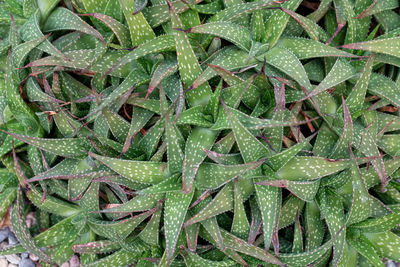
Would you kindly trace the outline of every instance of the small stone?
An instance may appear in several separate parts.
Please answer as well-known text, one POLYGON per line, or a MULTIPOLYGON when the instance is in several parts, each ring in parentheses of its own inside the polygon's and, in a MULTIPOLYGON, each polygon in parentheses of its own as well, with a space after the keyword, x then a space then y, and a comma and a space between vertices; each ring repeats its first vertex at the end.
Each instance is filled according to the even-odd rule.
POLYGON ((35 262, 39 260, 39 257, 33 254, 30 254, 29 257, 31 260, 35 262))
POLYGON ((10 232, 9 228, 2 228, 4 229, 0 229, 0 243, 2 242, 9 237, 10 232))
POLYGON ((8 264, 8 267, 18 267, 18 265, 14 264, 8 264))
POLYGON ((23 253, 21 253, 21 257, 24 259, 29 257, 29 253, 25 252, 23 253))
POLYGON ((19 256, 13 254, 11 255, 5 255, 7 260, 9 261, 7 262, 11 262, 10 263, 18 265, 20 263, 21 259, 19 256))
POLYGON ((31 259, 27 258, 25 259, 21 259, 23 260, 19 263, 19 267, 34 267, 36 266, 34 262, 31 259))
POLYGON ((15 233, 10 232, 9 236, 8 237, 9 244, 12 245, 18 244, 19 242, 14 234, 15 233))
POLYGON ((3 258, 1 258, 0 261, 0 267, 7 267, 8 265, 8 263, 7 259, 3 258))
POLYGON ((70 263, 70 267, 79 267, 80 265, 80 261, 77 255, 73 255, 70 260, 69 263, 70 263))
POLYGON ((389 260, 387 260, 387 265, 385 266, 390 267, 396 267, 396 265, 393 261, 389 260))
POLYGON ((59 267, 70 267, 70 266, 69 262, 66 262, 64 263, 59 267))
POLYGON ((3 249, 7 247, 8 246, 8 242, 6 241, 4 241, 0 243, 0 249, 3 249))
POLYGON ((36 219, 35 212, 31 212, 27 214, 26 219, 27 224, 28 228, 32 228, 31 227, 36 224, 36 219))

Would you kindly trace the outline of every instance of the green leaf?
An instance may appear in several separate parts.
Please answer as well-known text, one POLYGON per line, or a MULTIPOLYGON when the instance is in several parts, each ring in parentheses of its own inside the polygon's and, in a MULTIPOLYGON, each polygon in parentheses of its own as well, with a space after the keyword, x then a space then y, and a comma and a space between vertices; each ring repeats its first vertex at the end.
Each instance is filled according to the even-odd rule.
POLYGON ((259 259, 265 262, 267 262, 275 264, 280 266, 284 266, 279 259, 262 249, 258 247, 249 244, 245 241, 239 238, 224 230, 220 230, 226 247, 241 253, 246 254, 259 259))
POLYGON ((107 166, 119 174, 127 178, 140 183, 150 184, 157 183, 163 180, 166 176, 166 163, 158 162, 135 161, 129 160, 124 160, 120 159, 101 156, 90 152, 89 155, 107 166))
POLYGON ((279 219, 280 211, 282 203, 282 193, 281 189, 275 187, 267 186, 263 186, 255 183, 255 188, 257 201, 261 214, 263 224, 264 240, 265 247, 268 248, 270 245, 274 234, 276 234, 278 230, 279 219))
POLYGON ((297 211, 297 209, 300 213, 304 205, 304 201, 300 200, 300 199, 293 195, 289 196, 283 204, 281 209, 279 221, 279 229, 282 229, 294 223, 296 218, 297 211))
POLYGON ((353 142, 354 129, 353 128, 353 123, 349 109, 346 104, 346 103, 342 97, 342 102, 344 122, 342 135, 340 137, 332 151, 330 158, 344 158, 348 156, 347 154, 349 147, 353 142))
POLYGON ((136 196, 132 199, 122 204, 112 205, 111 204, 109 209, 102 210, 103 213, 128 213, 148 210, 154 208, 159 200, 162 198, 162 194, 155 194, 149 195, 145 194, 143 195, 138 195, 136 196))
POLYGON ((207 206, 206 206, 194 216, 185 222, 184 227, 194 224, 210 218, 230 210, 234 208, 233 197, 233 187, 232 183, 229 183, 224 186, 207 206))
POLYGON ((397 249, 400 243, 400 239, 398 235, 394 234, 393 232, 387 231, 388 232, 378 233, 364 233, 366 237, 370 242, 370 243, 381 256, 391 259, 395 261, 399 261, 400 257, 400 253, 399 253, 398 249, 397 249))
POLYGON ((245 164, 231 165, 214 164, 210 163, 205 163, 201 164, 197 173, 195 182, 196 188, 209 189, 215 189, 230 181, 234 178, 240 176, 257 168, 262 165, 265 161, 261 159, 260 161, 250 162, 245 164))
POLYGON ((313 180, 335 173, 345 169, 350 166, 348 160, 333 160, 325 158, 319 157, 297 156, 292 159, 285 165, 280 169, 276 173, 279 178, 294 181, 300 181, 313 180))
POLYGON ((161 35, 144 43, 140 45, 132 51, 120 59, 114 64, 113 64, 111 68, 106 71, 104 75, 108 75, 116 70, 129 63, 139 58, 150 54, 155 53, 166 51, 175 51, 175 44, 173 36, 169 35, 161 35))
POLYGON ((213 261, 200 257, 198 254, 194 253, 187 249, 181 250, 181 252, 187 266, 200 267, 204 266, 208 266, 223 267, 232 266, 236 263, 230 260, 218 261, 213 261))
MULTIPOLYGON (((281 14, 283 13, 279 10, 275 10, 272 14, 267 21, 266 31, 266 35, 264 37, 264 41, 268 43, 269 43, 270 47, 273 47, 279 39, 283 33, 285 29, 290 18, 290 16, 286 14, 281 14)), ((294 1, 286 1, 280 6, 283 8, 290 10, 295 10, 300 5, 301 1, 300 0, 296 0, 294 1)))
POLYGON ((368 260, 372 265, 378 267, 376 266, 382 267, 384 266, 383 262, 380 259, 374 248, 373 244, 369 241, 365 235, 361 234, 357 235, 359 236, 351 235, 347 239, 349 243, 354 249, 368 260))
POLYGON ((46 196, 43 202, 43 193, 38 191, 38 189, 31 187, 29 191, 26 194, 27 198, 37 207, 45 211, 59 215, 65 217, 71 216, 80 213, 81 209, 77 206, 52 196, 46 196))
POLYGON ((91 14, 86 14, 98 19, 108 26, 113 32, 117 38, 119 42, 122 47, 126 48, 130 47, 131 43, 130 38, 130 34, 128 28, 117 20, 111 17, 104 14, 98 13, 89 13, 91 14))
POLYGON ((181 190, 181 186, 180 179, 180 174, 176 174, 169 177, 159 183, 138 191, 135 192, 138 194, 153 194, 164 193, 168 192, 179 191, 181 190))
POLYGON ((88 224, 93 231, 98 235, 116 241, 121 241, 125 240, 140 223, 152 214, 153 214, 155 210, 150 210, 129 218, 116 221, 106 221, 93 218, 88 218, 88 224))
POLYGON ((332 246, 332 244, 333 240, 331 239, 323 245, 316 249, 311 251, 296 254, 292 254, 280 253, 279 256, 282 262, 286 263, 290 266, 306 266, 312 263, 322 257, 332 246))
POLYGON ((283 11, 289 15, 305 30, 309 37, 316 41, 322 40, 320 41, 326 42, 328 39, 327 33, 323 30, 320 26, 310 19, 290 10, 282 8, 281 7, 282 11, 283 11))
MULTIPOLYGON (((143 12, 144 15, 147 20, 152 28, 156 27, 165 22, 169 19, 169 9, 168 4, 164 2, 160 2, 144 9, 143 12)), ((179 1, 175 1, 171 3, 174 7, 177 14, 181 13, 189 9, 189 6, 183 2, 179 1)), ((196 0, 195 3, 202 1, 200 0, 196 0)))
POLYGON ((252 39, 258 42, 262 42, 262 40, 265 34, 265 25, 264 23, 263 12, 259 10, 253 13, 251 19, 251 31, 252 39))
POLYGON ((246 29, 236 24, 229 22, 211 22, 209 23, 202 24, 189 29, 188 32, 193 33, 197 33, 213 35, 227 40, 238 46, 240 48, 249 51, 251 47, 251 43, 250 32, 246 29))
POLYGON ((358 19, 370 16, 377 13, 387 10, 395 9, 395 8, 399 7, 399 5, 398 1, 392 0, 388 0, 390 1, 374 1, 364 10, 356 17, 358 19))
POLYGON ((350 225, 362 221, 370 216, 371 206, 371 202, 367 187, 361 173, 352 150, 349 143, 350 156, 352 160, 351 171, 353 190, 353 197, 350 209, 348 213, 347 224, 350 225))
POLYGON ((325 230, 323 222, 320 220, 321 216, 319 208, 315 201, 306 203, 305 214, 304 213, 306 233, 305 235, 306 239, 305 245, 306 243, 306 250, 311 251, 318 248, 322 243, 325 230))
MULTIPOLYGON (((166 130, 165 130, 167 142, 167 151, 168 167, 170 172, 173 173, 182 172, 183 163, 184 157, 183 150, 185 141, 181 133, 174 123, 172 123, 167 110, 163 112, 165 112, 165 124, 166 130)), ((162 92, 162 90, 159 91, 162 92)), ((165 99, 165 94, 164 97, 165 99)))
POLYGON ((278 170, 282 167, 308 145, 310 140, 315 136, 313 135, 312 135, 301 142, 294 145, 284 150, 269 157, 266 163, 274 170, 278 170))
POLYGON ((285 188, 291 192, 293 194, 299 198, 305 201, 313 201, 314 198, 319 188, 319 180, 313 181, 308 181, 302 182, 286 180, 274 180, 270 181, 267 181, 257 182, 257 184, 262 185, 285 188))
POLYGON ((186 142, 185 149, 185 156, 183 164, 182 179, 182 184, 184 193, 189 193, 192 189, 192 187, 196 174, 201 163, 202 163, 206 156, 204 149, 209 150, 212 146, 217 136, 218 132, 210 130, 206 128, 198 127, 193 129, 186 142))
POLYGON ((166 194, 166 201, 164 211, 164 221, 166 244, 166 251, 168 262, 172 259, 180 232, 190 203, 192 200, 194 194, 194 190, 190 193, 186 194, 182 192, 171 192, 166 194))
MULTIPOLYGON (((21 27, 20 32, 21 38, 25 41, 30 41, 44 36, 40 28, 40 18, 41 18, 39 9, 37 9, 35 12, 23 26, 21 27)), ((37 46, 37 48, 52 55, 62 58, 66 58, 65 57, 62 52, 57 49, 53 44, 51 44, 49 40, 44 40, 41 44, 37 46)), ((58 1, 53 1, 57 4, 58 1)), ((40 3, 38 3, 39 7, 40 9, 40 3)))
POLYGON ((370 77, 369 83, 368 86, 368 91, 372 94, 376 95, 383 99, 387 100, 395 106, 400 108, 400 97, 397 93, 398 89, 398 86, 390 79, 385 76, 376 73, 372 73, 370 77), (379 90, 376 89, 379 88, 379 90))
POLYGON ((224 107, 224 112, 225 112, 230 124, 235 137, 235 139, 245 163, 257 160, 269 154, 269 150, 246 129, 240 122, 230 109, 228 109, 223 103, 224 107))
POLYGON ((294 79, 298 83, 309 91, 311 91, 312 87, 303 66, 297 57, 291 51, 281 47, 277 46, 268 51, 268 52, 264 54, 266 62, 276 68, 283 72, 294 79))
POLYGON ((136 4, 134 0, 118 0, 120 4, 126 19, 130 32, 132 43, 135 46, 143 43, 156 37, 152 29, 141 12, 136 14, 135 9, 135 4, 136 4))
POLYGON ((14 133, 10 133, 6 132, 11 136, 31 145, 48 152, 53 153, 53 154, 70 158, 81 158, 87 155, 87 151, 90 147, 87 140, 84 138, 60 138, 58 139, 42 138, 27 136, 14 133))
MULTIPOLYGON (((183 32, 176 29, 183 29, 183 26, 173 6, 169 0, 168 3, 170 10, 170 17, 173 30, 174 28, 173 34, 175 39, 178 64, 180 74, 183 84, 188 87, 192 85, 196 78, 201 74, 202 70, 198 62, 188 38, 188 36, 183 32)), ((186 93, 186 99, 190 106, 203 105, 208 102, 211 95, 211 89, 207 82, 202 85, 194 90, 191 90, 186 93)))
POLYGON ((0 199, 1 203, 2 203, 0 207, 0 218, 4 218, 3 216, 5 215, 8 210, 8 209, 15 199, 16 199, 17 195, 17 188, 15 187, 9 187, 1 191, 1 194, 0 199))
POLYGON ((118 87, 114 89, 110 95, 108 95, 93 111, 92 110, 88 116, 94 114, 100 111, 104 108, 109 105, 120 97, 133 87, 138 86, 147 82, 149 78, 148 77, 145 73, 138 69, 133 69, 126 78, 118 87))
POLYGON ((400 53, 399 49, 397 49, 400 45, 400 37, 395 37, 393 38, 383 39, 357 43, 348 44, 341 46, 344 48, 362 50, 390 55, 397 57, 400 57, 400 53))
POLYGON ((350 226, 352 228, 359 229, 363 231, 363 232, 372 233, 379 233, 388 231, 397 226, 400 222, 400 212, 396 211, 385 216, 377 218, 373 218, 367 219, 361 222, 359 222, 350 226))
POLYGON ((162 82, 162 80, 176 72, 178 68, 177 61, 175 60, 166 60, 157 66, 157 67, 154 72, 150 82, 146 96, 147 97, 152 93, 155 88, 162 82))
POLYGON ((129 123, 123 118, 106 107, 106 108, 102 109, 102 114, 104 117, 110 129, 110 130, 114 136, 118 141, 123 142, 128 134, 130 127, 129 123))
POLYGON ((38 0, 37 2, 37 6, 39 7, 41 15, 42 15, 43 19, 46 19, 50 13, 60 1, 58 0, 38 0))
POLYGON ((24 208, 23 203, 21 190, 19 188, 17 195, 17 201, 13 208, 11 215, 11 219, 13 227, 13 231, 19 241, 24 248, 31 253, 39 257, 43 261, 50 263, 53 260, 49 256, 39 249, 35 243, 32 239, 24 217, 22 213, 24 208))
POLYGON ((159 229, 161 217, 161 213, 162 211, 161 209, 157 209, 152 216, 150 220, 146 225, 144 229, 142 230, 138 236, 145 242, 151 245, 158 245, 159 241, 159 229))
POLYGON ((142 254, 142 252, 146 249, 142 241, 136 240, 134 244, 129 246, 130 250, 121 249, 114 253, 110 255, 93 262, 82 266, 89 267, 94 266, 98 267, 103 266, 113 266, 121 264, 121 265, 125 265, 129 264, 135 259, 142 254))
POLYGON ((337 237, 334 241, 334 249, 332 263, 337 264, 341 261, 345 249, 346 243, 346 235, 345 230, 341 231, 343 226, 345 223, 344 210, 342 202, 340 198, 336 193, 332 193, 326 190, 319 193, 319 200, 320 208, 321 212, 324 217, 330 233, 332 237, 337 235, 337 237))
POLYGON ((344 51, 322 43, 310 39, 302 38, 285 37, 280 39, 277 45, 281 46, 289 50, 295 54, 297 58, 301 60, 306 59, 322 57, 357 57, 354 55, 344 51))
POLYGON ((32 50, 33 49, 49 37, 49 34, 39 38, 31 40, 27 42, 20 44, 17 46, 12 50, 12 54, 13 64, 14 68, 20 68, 22 67, 27 56, 32 50))
POLYGON ((74 30, 82 32, 87 34, 92 35, 97 38, 104 42, 102 35, 100 33, 69 10, 65 8, 56 8, 47 19, 45 25, 44 23, 43 30, 46 32, 56 31, 63 30, 74 30))
MULTIPOLYGON (((74 225, 70 222, 77 216, 72 215, 58 222, 43 232, 35 236, 32 240, 36 245, 38 247, 47 247, 52 245, 56 245, 62 243, 69 235, 70 231, 74 229, 74 225)), ((19 253, 23 252, 26 250, 19 244, 5 249, 0 251, 0 255, 7 255, 19 253)))
POLYGON ((340 59, 337 59, 334 65, 328 74, 325 76, 324 80, 319 83, 319 85, 314 88, 307 97, 310 97, 316 95, 321 92, 325 91, 349 79, 353 76, 354 76, 355 72, 351 65, 344 60, 340 59))

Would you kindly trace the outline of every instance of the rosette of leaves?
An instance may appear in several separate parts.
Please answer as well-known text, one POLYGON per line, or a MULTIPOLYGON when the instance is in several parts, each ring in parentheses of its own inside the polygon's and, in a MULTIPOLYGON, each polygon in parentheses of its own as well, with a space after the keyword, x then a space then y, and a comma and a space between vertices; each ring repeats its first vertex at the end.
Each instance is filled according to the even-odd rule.
POLYGON ((42 265, 66 262, 75 252, 84 266, 123 266, 131 263, 140 266, 256 266, 327 266, 382 266, 383 257, 400 262, 398 227, 400 221, 399 148, 400 20, 397 1, 359 1, 339 0, 314 2, 293 0, 143 1, 124 0, 26 1, 1 1, 1 23, 7 25, 1 33, 0 55, 3 63, 0 98, 1 136, 1 217, 12 203, 11 221, 20 244, 0 251, 1 255, 28 251, 38 256, 42 265), (27 227, 24 216, 28 210, 36 210, 38 224, 32 230, 27 227))

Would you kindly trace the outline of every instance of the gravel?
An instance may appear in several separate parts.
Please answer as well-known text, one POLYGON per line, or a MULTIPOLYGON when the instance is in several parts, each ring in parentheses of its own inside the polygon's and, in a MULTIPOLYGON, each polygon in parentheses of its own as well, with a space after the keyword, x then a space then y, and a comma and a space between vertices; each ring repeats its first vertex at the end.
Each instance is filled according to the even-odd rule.
POLYGON ((0 243, 2 242, 6 239, 8 239, 10 232, 9 228, 2 228, 4 229, 0 229, 0 243))
POLYGON ((39 259, 36 255, 32 254, 30 254, 29 257, 32 261, 37 262, 39 259))
POLYGON ((15 236, 14 233, 10 232, 9 236, 8 237, 8 241, 10 245, 15 245, 19 243, 19 242, 15 236))
POLYGON ((25 252, 23 253, 21 253, 21 257, 24 259, 28 258, 29 257, 29 253, 25 252))
POLYGON ((12 255, 6 255, 6 259, 9 260, 7 261, 13 264, 17 264, 17 265, 21 262, 21 258, 18 256, 14 254, 12 255))
POLYGON ((73 255, 70 260, 69 263, 70 263, 70 267, 79 267, 80 265, 80 261, 78 256, 77 255, 73 255))
POLYGON ((36 266, 34 262, 30 259, 28 258, 26 258, 20 261, 22 262, 19 263, 19 267, 34 267, 36 266))
POLYGON ((0 261, 0 265, 1 267, 8 266, 8 262, 7 259, 3 258, 1 258, 0 261))

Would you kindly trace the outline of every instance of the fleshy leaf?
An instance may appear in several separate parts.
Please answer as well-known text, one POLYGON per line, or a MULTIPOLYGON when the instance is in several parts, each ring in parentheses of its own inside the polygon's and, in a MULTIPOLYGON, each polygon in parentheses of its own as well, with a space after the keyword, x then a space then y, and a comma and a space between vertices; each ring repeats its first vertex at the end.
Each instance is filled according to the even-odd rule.
POLYGON ((161 181, 165 178, 166 173, 166 163, 158 162, 133 161, 129 160, 125 160, 114 158, 106 157, 91 153, 89 155, 112 169, 113 170, 123 176, 127 178, 141 183, 150 184, 157 183, 161 181))
POLYGON ((47 18, 46 22, 43 27, 44 31, 46 32, 62 30, 73 30, 80 31, 87 34, 92 35, 98 38, 102 41, 104 40, 101 34, 96 30, 68 9, 64 8, 58 8, 53 11, 49 17, 47 18))
POLYGON ((181 232, 183 223, 190 203, 192 199, 194 194, 194 189, 191 193, 187 194, 180 192, 173 192, 167 193, 166 197, 166 201, 164 211, 164 221, 166 244, 166 252, 168 260, 172 259, 175 249, 177 243, 178 237, 181 232))

